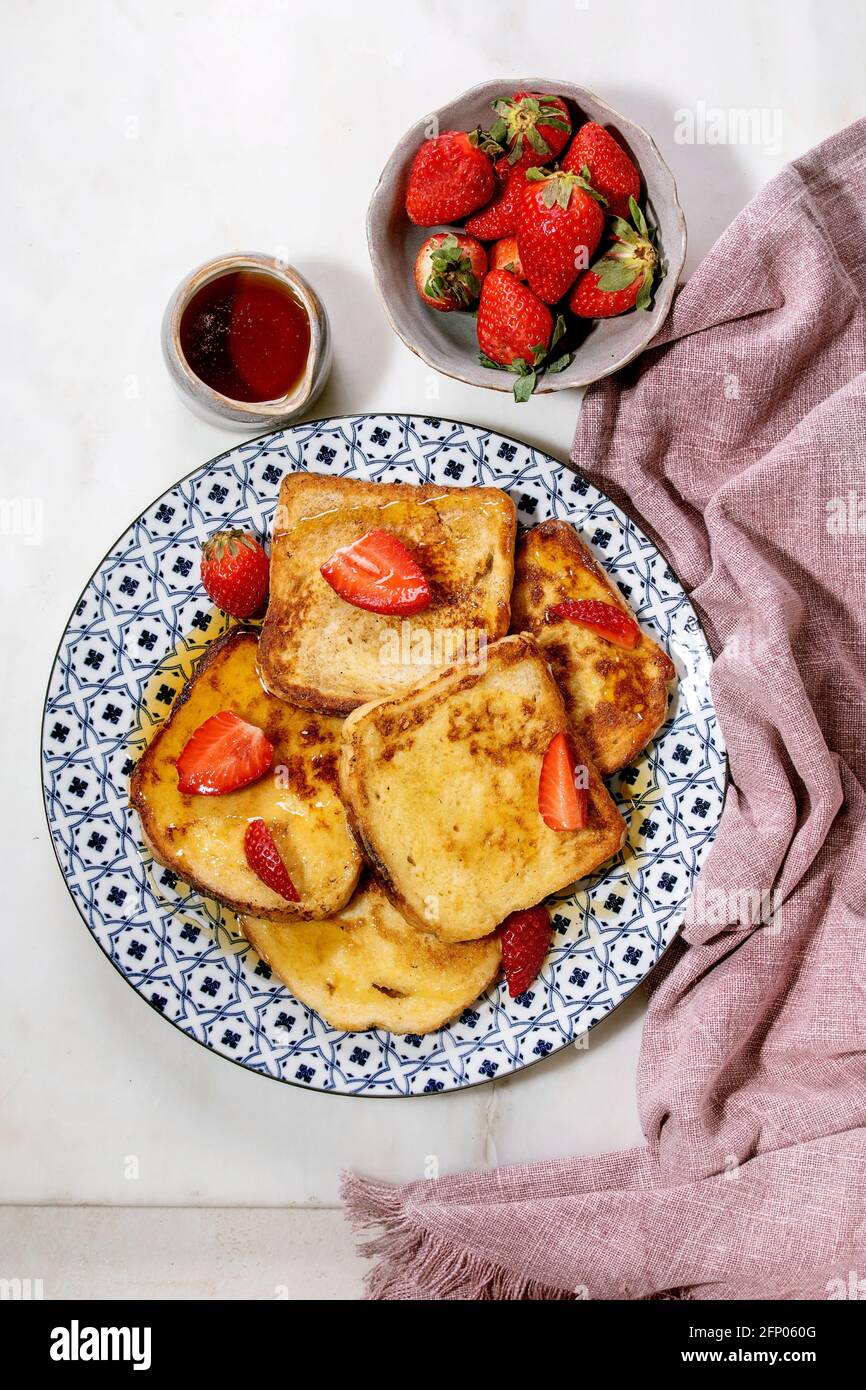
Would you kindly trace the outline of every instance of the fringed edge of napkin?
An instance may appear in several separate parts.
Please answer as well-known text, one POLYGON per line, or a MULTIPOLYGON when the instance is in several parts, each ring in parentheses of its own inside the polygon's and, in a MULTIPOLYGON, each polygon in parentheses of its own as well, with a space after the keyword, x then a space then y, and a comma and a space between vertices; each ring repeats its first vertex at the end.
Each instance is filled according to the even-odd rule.
POLYGON ((554 1288, 505 1269, 430 1232, 417 1223, 418 1207, 406 1207, 405 1188, 364 1179, 352 1173, 342 1174, 340 1191, 347 1218, 355 1232, 379 1231, 369 1239, 357 1242, 360 1255, 377 1261, 364 1279, 366 1297, 371 1300, 410 1299, 456 1299, 470 1301, 575 1300, 574 1292, 554 1288))

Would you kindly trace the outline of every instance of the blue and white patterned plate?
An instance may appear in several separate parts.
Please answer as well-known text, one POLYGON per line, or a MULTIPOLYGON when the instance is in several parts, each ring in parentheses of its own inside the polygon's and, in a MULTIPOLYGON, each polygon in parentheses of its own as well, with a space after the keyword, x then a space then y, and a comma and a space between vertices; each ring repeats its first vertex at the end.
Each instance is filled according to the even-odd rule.
POLYGON ((45 807, 56 854, 77 908, 107 957, 152 1007, 199 1042, 233 1061, 282 1081, 325 1091, 371 1096, 428 1094, 477 1084, 525 1067, 576 1040, 619 1005, 656 963, 680 927, 693 882, 715 834, 725 792, 726 758, 707 683, 711 657, 694 610, 663 557, 629 517, 580 477, 537 450, 484 429, 436 418, 368 414, 306 423, 238 446, 196 470, 155 502, 122 536, 88 582, 61 641, 47 691, 42 754, 45 807), (494 988, 439 1033, 423 1036, 339 1032, 293 998, 234 929, 233 918, 159 867, 142 848, 139 823, 128 805, 129 774, 151 728, 168 710, 191 658, 226 626, 201 589, 198 562, 202 540, 228 523, 268 533, 283 472, 300 469, 366 479, 505 488, 526 526, 554 516, 575 523, 650 631, 672 655, 680 677, 666 726, 650 749, 609 784, 630 826, 622 857, 553 902, 554 945, 542 974, 528 993, 512 1001, 503 987, 494 988))

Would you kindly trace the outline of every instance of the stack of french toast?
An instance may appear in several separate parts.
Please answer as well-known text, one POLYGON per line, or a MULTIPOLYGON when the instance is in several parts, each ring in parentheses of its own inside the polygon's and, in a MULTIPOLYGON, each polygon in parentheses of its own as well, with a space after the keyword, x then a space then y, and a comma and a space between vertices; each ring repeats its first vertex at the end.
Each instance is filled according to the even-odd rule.
POLYGON ((284 477, 272 534, 269 595, 263 626, 237 625, 211 644, 136 766, 130 790, 147 846, 158 863, 237 914, 240 929, 293 995, 337 1029, 425 1034, 453 1020, 504 972, 511 994, 524 994, 551 944, 546 901, 619 853, 626 826, 602 779, 633 760, 665 721, 673 663, 639 627, 622 597, 571 525, 549 520, 518 536, 514 503, 500 489, 378 483, 299 472, 284 477), (204 755, 218 740, 222 762, 218 776, 204 755), (226 754, 233 759, 233 780, 224 780, 226 754))

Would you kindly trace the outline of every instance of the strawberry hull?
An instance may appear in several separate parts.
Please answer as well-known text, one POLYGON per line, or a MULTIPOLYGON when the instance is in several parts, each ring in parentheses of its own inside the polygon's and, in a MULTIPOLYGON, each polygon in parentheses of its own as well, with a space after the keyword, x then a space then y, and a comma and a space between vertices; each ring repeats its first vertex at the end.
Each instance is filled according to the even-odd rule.
POLYGON ((516 170, 524 170, 552 162, 564 147, 571 133, 571 118, 566 104, 560 96, 537 92, 518 91, 510 98, 500 98, 493 103, 497 118, 489 132, 507 149, 502 161, 516 170))
POLYGON ((426 239, 418 253, 414 271, 415 285, 420 298, 431 308, 443 312, 466 308, 477 300, 487 268, 487 255, 481 243, 471 236, 455 233, 438 233, 426 239))

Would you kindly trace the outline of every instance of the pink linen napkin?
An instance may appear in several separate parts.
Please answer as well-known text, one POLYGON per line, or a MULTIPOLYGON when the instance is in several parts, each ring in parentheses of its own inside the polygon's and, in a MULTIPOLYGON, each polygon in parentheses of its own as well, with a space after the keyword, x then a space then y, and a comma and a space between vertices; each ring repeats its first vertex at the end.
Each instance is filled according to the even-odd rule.
POLYGON ((646 1148, 387 1187, 348 1175, 344 1190, 350 1219, 379 1231, 362 1249, 378 1258, 367 1283, 373 1298, 829 1298, 866 1295, 866 309, 866 121, 860 121, 785 169, 740 215, 677 296, 670 318, 651 350, 624 372, 587 392, 571 456, 575 465, 642 522, 671 562, 699 611, 716 657, 710 683, 729 751, 731 779, 722 822, 682 934, 653 975, 637 1078, 646 1148))

